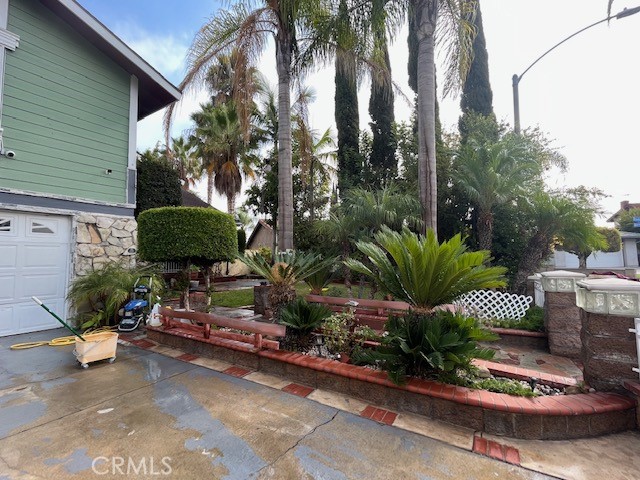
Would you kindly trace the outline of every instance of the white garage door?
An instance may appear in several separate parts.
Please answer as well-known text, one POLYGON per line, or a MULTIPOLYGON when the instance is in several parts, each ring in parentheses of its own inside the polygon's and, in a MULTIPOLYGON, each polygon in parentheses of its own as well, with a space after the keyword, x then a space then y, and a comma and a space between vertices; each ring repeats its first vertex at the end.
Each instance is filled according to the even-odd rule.
POLYGON ((31 296, 37 296, 53 311, 65 320, 66 315, 65 298, 70 258, 70 240, 71 226, 69 217, 32 214, 0 210, 0 336, 4 336, 54 328, 61 326, 56 320, 31 300, 31 296))

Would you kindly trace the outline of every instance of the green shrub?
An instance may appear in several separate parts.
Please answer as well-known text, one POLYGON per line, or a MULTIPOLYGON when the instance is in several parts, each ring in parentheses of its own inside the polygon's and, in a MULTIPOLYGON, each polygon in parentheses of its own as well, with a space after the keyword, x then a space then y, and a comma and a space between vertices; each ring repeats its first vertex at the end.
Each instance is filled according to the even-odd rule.
POLYGON ((408 376, 425 378, 448 374, 454 374, 459 370, 470 370, 472 358, 492 359, 494 354, 493 350, 478 347, 478 342, 499 339, 497 336, 482 328, 475 318, 466 318, 460 315, 445 311, 437 311, 427 314, 410 313, 401 317, 391 317, 385 326, 388 333, 382 340, 380 347, 374 351, 361 351, 354 355, 354 361, 359 364, 375 363, 388 372, 390 379, 397 384, 403 383, 408 376))
POLYGON ((544 309, 537 306, 532 306, 527 311, 525 316, 521 319, 514 319, 492 320, 489 322, 493 327, 524 330, 535 332, 545 332, 544 321, 544 309))
POLYGON ((329 352, 335 354, 346 353, 350 355, 354 345, 354 338, 350 331, 355 322, 355 315, 351 312, 345 312, 343 313, 334 313, 326 319, 322 326, 322 331, 324 338, 324 342, 329 352))
POLYGON ((114 262, 107 264, 85 276, 77 277, 72 281, 67 297, 72 307, 78 311, 77 319, 82 329, 108 325, 116 323, 118 311, 131 297, 136 280, 140 277, 146 275, 152 275, 152 298, 160 296, 163 288, 163 282, 161 277, 155 274, 155 270, 151 267, 138 267, 130 268, 114 262))
MULTIPOLYGON (((192 264, 208 267, 217 262, 232 260, 237 254, 238 240, 235 223, 232 216, 211 208, 187 207, 163 207, 142 212, 138 218, 138 239, 139 255, 142 260, 153 262, 174 261, 183 262, 183 275, 187 278, 192 264)), ((189 300, 188 283, 186 283, 181 298, 181 306, 190 310, 189 300)))
POLYGON ((396 299, 405 301, 412 305, 416 311, 426 312, 439 305, 449 303, 459 296, 473 290, 505 286, 504 275, 506 268, 487 266, 489 251, 469 252, 460 235, 456 235, 450 240, 439 243, 433 231, 429 230, 426 236, 418 235, 405 228, 401 234, 385 228, 374 236, 379 246, 370 242, 357 242, 357 247, 373 265, 373 269, 358 260, 350 259, 344 262, 351 269, 368 277, 396 299))
POLYGON ((244 253, 246 246, 246 242, 247 240, 245 231, 241 228, 242 229, 238 229, 237 233, 238 243, 238 251, 240 254, 244 253))
POLYGON ((474 379, 458 377, 456 378, 448 379, 452 384, 474 389, 480 389, 498 393, 502 393, 510 395, 528 397, 535 397, 539 395, 529 387, 521 384, 518 380, 506 378, 490 378, 474 379))
POLYGON ((146 155, 139 158, 137 162, 137 175, 136 203, 135 216, 148 209, 169 206, 180 206, 182 201, 181 190, 181 184, 178 172, 167 162, 165 158, 161 157, 159 152, 149 151, 146 155), (157 158, 151 158, 154 154, 157 158))
POLYGON ((299 298, 281 308, 280 312, 279 323, 287 327, 287 334, 290 340, 287 344, 295 348, 303 348, 308 346, 311 333, 320 326, 325 319, 331 315, 331 311, 325 306, 306 302, 303 298, 299 298))
POLYGON ((272 264, 273 260, 272 256, 272 252, 271 248, 262 246, 255 251, 254 250, 254 254, 258 254, 262 256, 267 263, 272 264))
POLYGON ((323 288, 330 284, 335 275, 336 265, 338 262, 338 257, 332 257, 323 260, 319 260, 319 269, 305 278, 305 282, 311 290, 310 294, 318 295, 322 295, 323 288))
POLYGON ((238 242, 235 224, 232 216, 213 209, 193 207, 166 207, 144 211, 138 218, 138 231, 139 255, 141 259, 152 262, 179 261, 208 265, 216 262, 232 260, 237 253, 238 242))

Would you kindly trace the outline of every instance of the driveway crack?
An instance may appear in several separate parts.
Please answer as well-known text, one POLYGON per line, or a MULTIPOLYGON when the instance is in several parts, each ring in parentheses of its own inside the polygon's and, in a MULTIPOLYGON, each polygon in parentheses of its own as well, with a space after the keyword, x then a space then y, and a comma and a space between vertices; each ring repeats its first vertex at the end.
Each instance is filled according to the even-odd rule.
POLYGON ((334 414, 327 420, 317 425, 309 432, 298 439, 294 444, 272 461, 249 476, 252 478, 256 478, 265 470, 271 467, 277 463, 281 459, 287 455, 291 451, 296 449, 302 441, 314 434, 318 429, 332 422, 341 411, 337 409, 334 414))

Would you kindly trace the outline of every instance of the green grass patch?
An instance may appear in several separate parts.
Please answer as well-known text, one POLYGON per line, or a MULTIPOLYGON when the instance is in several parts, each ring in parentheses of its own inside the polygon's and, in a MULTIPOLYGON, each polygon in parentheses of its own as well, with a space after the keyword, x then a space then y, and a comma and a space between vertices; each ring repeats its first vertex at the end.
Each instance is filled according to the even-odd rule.
POLYGON ((254 299, 253 288, 248 288, 244 289, 216 292, 212 292, 212 305, 215 306, 228 307, 235 308, 244 306, 253 305, 254 299))

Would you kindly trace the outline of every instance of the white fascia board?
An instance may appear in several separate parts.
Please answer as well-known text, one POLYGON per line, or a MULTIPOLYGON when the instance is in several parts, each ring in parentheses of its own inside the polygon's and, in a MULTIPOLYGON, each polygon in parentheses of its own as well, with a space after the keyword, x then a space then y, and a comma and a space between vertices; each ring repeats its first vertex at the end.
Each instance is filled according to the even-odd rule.
POLYGON ((128 157, 128 169, 135 170, 136 168, 136 156, 137 136, 138 102, 138 91, 139 85, 138 78, 131 74, 130 85, 130 95, 129 118, 128 157))

